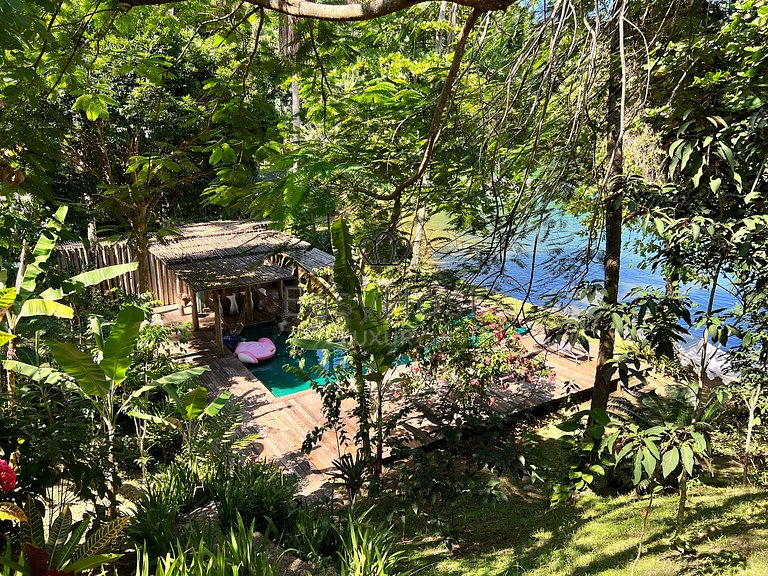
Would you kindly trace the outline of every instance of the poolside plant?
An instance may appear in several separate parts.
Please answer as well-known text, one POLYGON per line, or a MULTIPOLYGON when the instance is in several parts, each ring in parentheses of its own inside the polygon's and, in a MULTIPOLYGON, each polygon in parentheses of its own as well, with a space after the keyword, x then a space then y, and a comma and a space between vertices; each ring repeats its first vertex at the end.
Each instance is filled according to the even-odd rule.
POLYGON ((199 478, 184 465, 173 463, 161 472, 146 479, 138 495, 134 500, 135 512, 128 529, 129 534, 136 543, 141 544, 155 555, 164 554, 172 550, 180 535, 176 527, 179 515, 189 510, 195 505, 205 500, 207 496, 199 478))
MULTIPOLYGON (((341 350, 350 361, 355 388, 349 392, 341 388, 329 388, 321 393, 327 395, 336 390, 340 396, 351 395, 355 401, 354 415, 358 424, 357 438, 363 455, 373 458, 373 477, 380 477, 382 469, 385 423, 383 411, 384 397, 388 383, 384 377, 399 355, 396 344, 395 331, 383 314, 384 297, 375 282, 363 285, 362 264, 356 260, 353 254, 353 240, 348 223, 344 218, 338 217, 333 222, 331 231, 334 260, 332 285, 319 278, 314 278, 314 284, 320 288, 334 308, 334 312, 342 318, 347 332, 346 341, 342 342, 296 338, 291 341, 294 346, 308 350, 341 350), (375 432, 375 455, 372 449, 370 428, 375 432), (375 417, 372 423, 371 411, 375 409, 375 417)), ((327 403, 331 407, 339 405, 331 401, 327 403)))
POLYGON ((344 525, 339 531, 342 539, 342 547, 339 553, 340 561, 340 576, 387 576, 391 575, 408 576, 414 572, 401 566, 405 556, 403 552, 394 550, 393 539, 390 530, 367 521, 369 510, 358 517, 350 515, 344 525))
POLYGON ((138 410, 133 410, 128 414, 134 418, 147 420, 177 428, 181 432, 187 456, 193 469, 200 463, 195 447, 198 436, 207 418, 215 418, 223 409, 231 397, 231 392, 227 389, 208 403, 208 390, 202 386, 198 386, 183 394, 179 393, 178 388, 192 377, 207 371, 207 367, 180 371, 157 380, 155 384, 160 384, 171 399, 175 412, 175 416, 159 416, 138 410))

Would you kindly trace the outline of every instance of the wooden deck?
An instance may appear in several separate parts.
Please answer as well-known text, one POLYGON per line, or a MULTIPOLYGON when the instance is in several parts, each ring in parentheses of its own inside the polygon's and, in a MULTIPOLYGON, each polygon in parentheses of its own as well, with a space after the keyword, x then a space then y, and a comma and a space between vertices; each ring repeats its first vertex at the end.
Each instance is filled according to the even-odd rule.
MULTIPOLYGON (((277 399, 229 350, 223 358, 216 355, 211 315, 201 319, 201 330, 190 334, 189 341, 176 359, 194 364, 210 366, 211 371, 202 375, 201 381, 213 394, 229 389, 235 398, 243 403, 245 414, 244 427, 247 433, 255 432, 260 436, 253 444, 254 452, 275 462, 301 479, 300 490, 303 495, 322 494, 328 487, 328 473, 334 469, 333 463, 344 451, 333 432, 327 432, 322 441, 307 455, 302 452, 302 445, 309 431, 324 422, 320 395, 313 389, 277 399)), ((548 364, 556 373, 555 381, 529 385, 513 384, 508 389, 493 391, 493 408, 509 415, 555 405, 569 397, 584 397, 590 394, 595 371, 595 360, 579 362, 542 350, 548 364)), ((431 420, 428 410, 416 407, 406 416, 401 425, 403 434, 413 439, 413 443, 423 445, 439 439, 435 436, 437 427, 431 420)), ((155 309, 165 322, 189 322, 189 315, 180 315, 175 305, 155 309)), ((348 403, 344 406, 348 431, 353 434, 352 419, 348 414, 352 407, 348 403)), ((525 336, 522 341, 531 351, 537 348, 532 336, 525 336)))

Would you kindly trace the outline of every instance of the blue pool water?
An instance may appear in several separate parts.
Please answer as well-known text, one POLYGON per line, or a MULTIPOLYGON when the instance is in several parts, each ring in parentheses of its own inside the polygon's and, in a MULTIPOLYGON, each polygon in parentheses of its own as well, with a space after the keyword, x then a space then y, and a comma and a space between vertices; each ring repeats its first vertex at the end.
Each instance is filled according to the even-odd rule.
MULTIPOLYGON (((280 397, 306 390, 311 387, 311 382, 298 377, 284 370, 283 365, 299 366, 300 358, 295 358, 289 355, 290 346, 287 341, 289 336, 287 332, 280 333, 276 325, 256 326, 245 328, 240 335, 242 340, 255 341, 265 336, 274 342, 276 349, 276 355, 271 359, 255 365, 246 365, 252 374, 260 380, 276 397, 280 397)), ((303 369, 311 374, 310 367, 321 365, 322 351, 306 351, 303 356, 305 361, 303 369)))

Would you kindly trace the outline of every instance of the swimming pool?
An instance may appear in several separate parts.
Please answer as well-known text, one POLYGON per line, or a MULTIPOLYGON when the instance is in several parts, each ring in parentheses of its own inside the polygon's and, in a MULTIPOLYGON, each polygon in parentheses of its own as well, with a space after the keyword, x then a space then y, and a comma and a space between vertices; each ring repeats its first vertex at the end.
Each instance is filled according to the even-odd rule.
MULTIPOLYGON (((301 358, 295 358, 289 355, 290 346, 287 341, 289 336, 287 332, 280 333, 276 325, 267 325, 265 326, 254 326, 245 328, 240 335, 241 340, 255 341, 265 336, 274 342, 276 349, 276 354, 272 359, 253 365, 246 365, 250 372, 262 382, 272 393, 276 398, 307 390, 311 387, 311 383, 283 370, 283 366, 287 364, 298 367, 301 358)), ((311 367, 321 365, 323 351, 306 351, 303 356, 305 360, 304 370, 310 372, 311 367)))

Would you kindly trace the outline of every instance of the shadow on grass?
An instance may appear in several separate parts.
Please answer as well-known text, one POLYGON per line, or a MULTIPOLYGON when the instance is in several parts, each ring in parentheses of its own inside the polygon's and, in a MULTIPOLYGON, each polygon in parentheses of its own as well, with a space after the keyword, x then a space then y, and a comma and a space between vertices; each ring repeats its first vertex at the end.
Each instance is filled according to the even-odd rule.
MULTIPOLYGON (((467 504, 459 510, 465 519, 460 547, 452 553, 440 548, 439 541, 434 540, 412 543, 404 547, 420 566, 444 563, 433 572, 441 575, 478 574, 504 576, 529 573, 544 567, 543 573, 570 576, 610 573, 625 574, 635 557, 644 501, 626 498, 604 499, 591 498, 547 512, 543 498, 525 493, 512 496, 507 505, 467 504)), ((704 488, 701 495, 694 495, 686 519, 688 541, 696 553, 683 555, 670 549, 674 528, 674 513, 677 500, 675 496, 665 497, 653 511, 649 521, 643 555, 645 566, 638 574, 647 573, 677 575, 721 574, 731 570, 746 569, 751 553, 768 551, 766 513, 764 507, 766 495, 750 491, 728 496, 716 490, 704 488), (756 511, 751 514, 744 509, 753 504, 756 511)))

